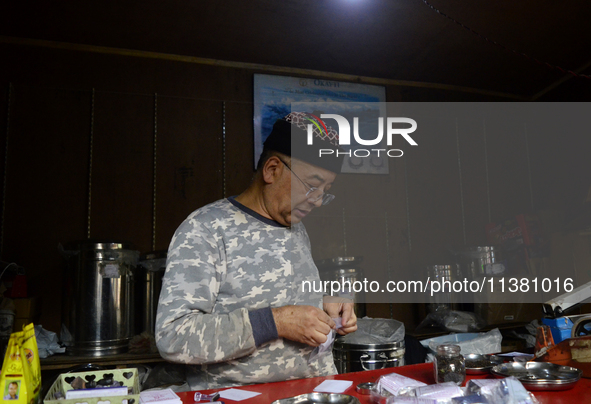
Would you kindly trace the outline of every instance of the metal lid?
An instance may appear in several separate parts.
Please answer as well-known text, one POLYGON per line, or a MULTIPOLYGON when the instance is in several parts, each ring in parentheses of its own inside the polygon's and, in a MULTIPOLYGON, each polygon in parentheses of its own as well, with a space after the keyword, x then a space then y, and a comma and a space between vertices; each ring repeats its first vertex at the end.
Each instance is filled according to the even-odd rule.
POLYGON ((142 261, 146 260, 163 259, 167 258, 167 250, 157 250, 159 251, 155 251, 149 252, 140 256, 140 260, 142 261))
POLYGON ((438 346, 437 347, 437 355, 451 357, 459 355, 461 350, 460 346, 453 344, 442 344, 438 346))
POLYGON ((428 275, 436 277, 442 276, 444 277, 455 276, 460 274, 460 268, 458 264, 440 264, 438 265, 429 265, 426 267, 428 275))
POLYGON ((500 246, 496 245, 491 245, 487 246, 474 246, 466 247, 463 251, 462 249, 462 253, 485 253, 499 251, 503 250, 504 249, 500 246))
POLYGON ((430 270, 436 271, 449 270, 453 270, 457 269, 457 264, 436 264, 434 265, 429 265, 426 267, 430 270))
POLYGON ((330 266, 343 266, 359 264, 363 261, 363 256, 348 256, 346 257, 338 257, 327 259, 317 261, 317 266, 321 267, 330 266))
POLYGON ((376 383, 371 382, 367 382, 365 383, 361 383, 356 386, 356 390, 359 394, 366 395, 370 395, 372 391, 376 392, 377 391, 377 387, 376 383))
POLYGON ((135 249, 132 243, 122 241, 106 240, 81 240, 83 241, 78 241, 67 244, 65 248, 67 250, 93 251, 96 250, 133 250, 135 249))
POLYGON ((338 350, 353 351, 358 350, 366 352, 376 351, 391 350, 397 350, 405 348, 405 341, 403 340, 396 342, 374 343, 376 344, 368 343, 350 343, 345 341, 341 338, 336 338, 333 347, 338 350))

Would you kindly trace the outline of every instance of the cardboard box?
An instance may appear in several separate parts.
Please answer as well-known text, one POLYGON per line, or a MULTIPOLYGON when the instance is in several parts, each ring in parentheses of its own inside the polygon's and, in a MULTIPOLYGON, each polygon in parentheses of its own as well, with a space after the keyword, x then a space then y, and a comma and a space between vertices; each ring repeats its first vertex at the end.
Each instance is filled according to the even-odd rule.
MULTIPOLYGON (((43 401, 46 404, 75 404, 83 402, 87 404, 122 404, 139 404, 140 400, 140 390, 138 372, 136 368, 128 369, 115 369, 100 371, 61 374, 51 387, 43 401), (72 399, 55 399, 55 394, 59 391, 65 398, 67 390, 73 390, 72 386, 67 382, 76 377, 80 377, 84 380, 93 379, 95 382, 106 377, 111 377, 116 381, 122 382, 124 386, 133 388, 133 394, 129 394, 124 396, 100 397, 86 397, 83 399, 78 398, 72 399)), ((100 392, 100 388, 95 390, 100 392)))
POLYGON ((538 303, 476 303, 474 311, 478 315, 485 321, 487 325, 498 325, 516 323, 530 322, 535 319, 539 320, 543 317, 542 304, 538 303))
POLYGON ((543 316, 543 307, 542 303, 524 303, 525 295, 521 293, 503 293, 500 288, 495 288, 493 292, 486 288, 484 288, 482 293, 474 293, 474 312, 484 320, 487 325, 498 325, 516 323, 530 322, 535 319, 540 320, 543 316), (509 298, 513 300, 508 302, 509 298))

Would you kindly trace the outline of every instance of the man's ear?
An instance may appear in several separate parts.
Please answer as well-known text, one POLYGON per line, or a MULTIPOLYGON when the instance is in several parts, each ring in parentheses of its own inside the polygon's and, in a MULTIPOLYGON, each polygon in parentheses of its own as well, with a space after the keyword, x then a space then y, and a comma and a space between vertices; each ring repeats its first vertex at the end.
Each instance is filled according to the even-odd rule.
POLYGON ((262 174, 263 179, 265 183, 270 184, 274 183, 281 175, 284 168, 282 163, 280 159, 276 156, 271 156, 265 163, 263 167, 262 174))

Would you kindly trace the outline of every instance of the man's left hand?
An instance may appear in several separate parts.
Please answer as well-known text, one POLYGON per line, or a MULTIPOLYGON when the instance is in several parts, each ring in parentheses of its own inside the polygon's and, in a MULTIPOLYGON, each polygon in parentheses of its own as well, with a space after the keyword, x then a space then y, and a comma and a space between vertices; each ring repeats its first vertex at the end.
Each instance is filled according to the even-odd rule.
POLYGON ((354 312, 354 303, 349 299, 336 296, 325 296, 323 299, 323 310, 332 318, 336 318, 341 317, 342 321, 342 328, 336 330, 338 334, 345 335, 357 330, 357 318, 354 312))

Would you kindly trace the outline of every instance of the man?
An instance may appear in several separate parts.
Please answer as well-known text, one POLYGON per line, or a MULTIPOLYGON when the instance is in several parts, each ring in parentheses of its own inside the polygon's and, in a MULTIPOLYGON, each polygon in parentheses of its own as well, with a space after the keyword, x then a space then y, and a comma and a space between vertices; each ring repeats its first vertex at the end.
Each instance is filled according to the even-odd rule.
POLYGON ((334 130, 315 125, 315 146, 309 147, 305 144, 307 114, 293 113, 276 122, 264 145, 264 149, 252 184, 238 197, 220 200, 195 211, 178 228, 171 242, 156 321, 156 343, 161 354, 166 360, 193 365, 187 367, 187 381, 193 390, 336 374, 331 352, 318 358, 310 358, 314 348, 327 341, 327 336, 336 326, 332 318, 342 317, 342 328, 336 332, 343 335, 355 331, 357 327, 352 303, 303 291, 302 281, 319 281, 318 272, 312 260, 308 236, 301 221, 311 210, 331 201, 335 197, 327 193, 340 169, 341 159, 319 159, 317 149, 337 144, 338 136, 334 130), (292 156, 292 135, 296 149, 304 152, 292 156))
POLYGON ((3 400, 17 400, 18 398, 18 382, 13 381, 9 383, 8 390, 8 395, 4 396, 3 400))

